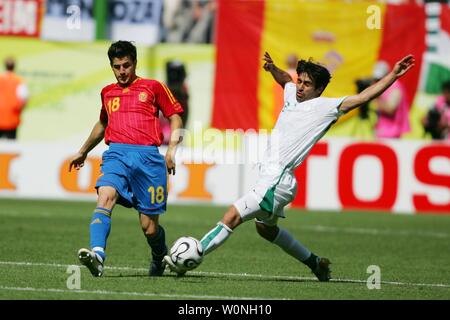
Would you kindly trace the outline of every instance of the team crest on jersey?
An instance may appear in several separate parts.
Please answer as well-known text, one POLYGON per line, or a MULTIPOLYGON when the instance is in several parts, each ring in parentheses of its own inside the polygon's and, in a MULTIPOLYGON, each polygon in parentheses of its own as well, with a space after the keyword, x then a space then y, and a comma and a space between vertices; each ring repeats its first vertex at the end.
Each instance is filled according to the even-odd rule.
POLYGON ((148 94, 144 92, 140 92, 142 93, 139 93, 139 101, 144 102, 146 102, 148 97, 148 94))

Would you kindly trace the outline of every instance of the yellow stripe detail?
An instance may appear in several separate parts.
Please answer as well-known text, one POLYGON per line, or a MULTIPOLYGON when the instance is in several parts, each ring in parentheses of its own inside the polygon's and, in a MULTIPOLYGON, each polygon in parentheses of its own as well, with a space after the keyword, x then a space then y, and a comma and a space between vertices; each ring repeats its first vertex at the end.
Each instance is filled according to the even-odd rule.
POLYGON ((94 224, 102 224, 102 221, 98 218, 94 220, 91 224, 91 225, 94 224))
POLYGON ((169 89, 167 88, 165 84, 161 83, 161 84, 166 92, 172 104, 173 104, 177 101, 176 100, 169 89))
POLYGON ((105 210, 100 209, 96 209, 95 208, 94 213, 98 213, 103 214, 109 217, 111 216, 111 213, 105 210))

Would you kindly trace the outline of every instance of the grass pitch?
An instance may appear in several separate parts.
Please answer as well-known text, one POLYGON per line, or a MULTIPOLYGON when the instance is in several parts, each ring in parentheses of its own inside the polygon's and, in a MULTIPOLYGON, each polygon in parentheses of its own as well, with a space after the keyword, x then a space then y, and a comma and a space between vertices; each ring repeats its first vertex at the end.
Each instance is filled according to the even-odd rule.
MULTIPOLYGON (((69 289, 67 285, 71 272, 69 266, 78 265, 77 252, 79 248, 89 246, 89 224, 94 203, 88 202, 39 201, 0 199, 0 299, 160 299, 167 300, 291 299, 450 299, 450 216, 438 215, 397 215, 373 212, 312 212, 289 210, 278 225, 287 229, 315 253, 332 259, 332 282, 319 283, 307 267, 285 254, 282 250, 259 237, 252 222, 241 225, 221 248, 210 254, 197 269, 183 277, 177 277, 168 271, 161 278, 148 278, 150 252, 139 225, 138 216, 135 211, 117 206, 113 214, 111 234, 108 243, 105 274, 100 278, 93 278, 85 267, 81 267, 80 289, 69 289), (367 286, 368 266, 379 266, 381 273, 381 288, 369 290, 367 286)), ((169 247, 179 236, 190 235, 199 239, 218 222, 226 208, 195 205, 170 205, 168 211, 159 219, 165 228, 169 247)))

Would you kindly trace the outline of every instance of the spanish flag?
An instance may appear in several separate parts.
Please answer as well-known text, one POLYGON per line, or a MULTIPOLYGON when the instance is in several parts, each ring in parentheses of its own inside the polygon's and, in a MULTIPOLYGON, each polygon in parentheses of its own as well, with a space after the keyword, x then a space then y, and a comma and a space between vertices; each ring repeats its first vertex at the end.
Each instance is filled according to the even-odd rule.
POLYGON ((425 43, 426 29, 426 14, 424 6, 413 3, 398 5, 394 5, 371 1, 355 1, 351 3, 342 1, 262 0, 218 0, 218 8, 216 42, 216 66, 212 126, 219 129, 271 129, 275 123, 281 105, 279 88, 275 86, 271 75, 263 70, 263 53, 268 50, 278 67, 286 69, 285 61, 288 56, 294 54, 300 59, 312 59, 325 65, 331 71, 332 79, 323 96, 336 97, 356 94, 355 80, 369 77, 377 60, 384 60, 391 65, 407 54, 412 53, 416 59, 416 66, 402 80, 412 100, 418 87, 423 55, 427 48, 425 43))

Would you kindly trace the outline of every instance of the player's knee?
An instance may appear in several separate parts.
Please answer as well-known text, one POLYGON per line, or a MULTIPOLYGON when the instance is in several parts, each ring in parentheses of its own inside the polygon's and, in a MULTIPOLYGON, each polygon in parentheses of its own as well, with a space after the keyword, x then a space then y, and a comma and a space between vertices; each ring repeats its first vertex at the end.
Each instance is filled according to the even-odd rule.
POLYGON ((256 229, 259 235, 263 238, 271 242, 273 242, 277 235, 279 230, 277 226, 269 226, 257 221, 255 221, 256 229))
POLYGON ((140 215, 140 219, 141 227, 143 232, 146 237, 152 237, 156 235, 157 235, 159 226, 159 216, 157 215, 148 215, 142 214, 140 215))
POLYGON ((101 195, 103 196, 99 196, 98 201, 98 206, 100 207, 109 209, 113 207, 114 203, 114 198, 108 195, 101 195))
POLYGON ((143 226, 142 225, 142 229, 143 231, 145 236, 148 237, 152 237, 156 236, 157 232, 158 226, 153 225, 143 226))
POLYGON ((98 206, 109 209, 113 208, 116 202, 118 197, 117 193, 115 189, 109 187, 107 188, 102 187, 99 189, 98 198, 98 206))

